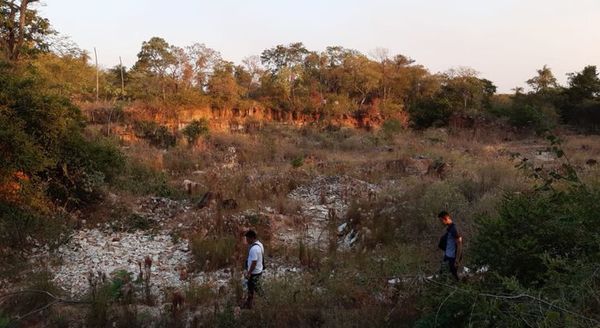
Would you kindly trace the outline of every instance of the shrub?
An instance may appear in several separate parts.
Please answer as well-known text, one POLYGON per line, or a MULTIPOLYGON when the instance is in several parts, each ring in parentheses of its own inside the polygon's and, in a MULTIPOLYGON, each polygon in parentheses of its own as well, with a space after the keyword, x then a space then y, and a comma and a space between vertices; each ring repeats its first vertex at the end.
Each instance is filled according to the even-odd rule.
POLYGON ((553 107, 545 106, 538 107, 526 104, 518 104, 518 103, 509 108, 507 115, 510 123, 515 126, 521 128, 529 127, 534 128, 539 132, 554 128, 558 123, 559 116, 553 107))
POLYGON ((291 163, 294 168, 298 168, 304 165, 304 157, 302 156, 297 156, 299 157, 295 157, 291 162, 291 163))
POLYGON ((538 286, 544 284, 551 269, 551 262, 555 260, 565 260, 567 266, 563 269, 568 270, 569 262, 589 258, 591 262, 599 259, 600 249, 595 236, 600 233, 600 229, 594 218, 600 213, 600 192, 583 189, 574 189, 564 192, 546 192, 538 191, 521 194, 508 195, 502 204, 498 216, 484 218, 479 221, 479 232, 472 248, 475 263, 479 265, 489 265, 490 269, 504 276, 515 276, 522 285, 529 286, 538 286))
POLYGON ((206 239, 200 236, 196 236, 191 238, 191 249, 196 267, 200 270, 214 270, 234 264, 233 260, 236 244, 236 240, 232 237, 219 237, 215 239, 206 239))
POLYGON ((187 139, 189 144, 195 144, 197 140, 201 135, 208 134, 209 128, 208 121, 205 119, 201 119, 199 120, 194 120, 189 123, 182 131, 187 139))
POLYGON ((134 123, 134 130, 137 136, 141 138, 145 139, 153 146, 161 148, 169 148, 175 146, 176 142, 176 138, 174 134, 170 132, 168 128, 157 123, 152 121, 138 121, 134 123))
POLYGON ((389 138, 396 134, 397 134, 403 131, 403 126, 401 122, 399 120, 395 119, 389 119, 385 121, 384 122, 382 126, 382 131, 385 136, 389 138))
POLYGON ((581 128, 595 132, 600 131, 600 100, 589 100, 581 103, 566 111, 565 115, 569 123, 581 128))
POLYGON ((423 100, 409 108, 410 121, 413 126, 417 128, 426 128, 432 126, 442 126, 447 124, 452 112, 451 103, 446 99, 439 97, 423 100))
POLYGON ((162 197, 176 197, 181 194, 181 191, 178 192, 167 183, 167 177, 165 173, 156 170, 134 160, 130 160, 126 165, 123 174, 116 179, 114 185, 119 189, 130 192, 136 195, 152 195, 162 197))

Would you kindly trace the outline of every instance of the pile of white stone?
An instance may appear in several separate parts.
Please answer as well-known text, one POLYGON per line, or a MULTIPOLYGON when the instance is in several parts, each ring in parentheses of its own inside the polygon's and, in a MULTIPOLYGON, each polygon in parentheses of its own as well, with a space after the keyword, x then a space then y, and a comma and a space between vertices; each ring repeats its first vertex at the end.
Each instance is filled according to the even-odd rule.
POLYGON ((159 233, 152 235, 142 232, 129 233, 119 232, 105 232, 95 229, 89 230, 85 229, 76 232, 68 243, 59 247, 54 255, 60 259, 60 265, 52 268, 54 275, 54 281, 73 296, 80 296, 89 290, 88 276, 91 271, 95 274, 104 273, 108 277, 116 271, 124 270, 134 274, 134 279, 139 273, 139 263, 144 267, 144 260, 147 256, 152 259, 152 273, 151 282, 153 289, 181 286, 180 274, 190 261, 191 257, 187 241, 182 240, 175 244, 169 234, 159 233))
MULTIPOLYGON (((290 193, 289 197, 302 203, 302 214, 307 220, 304 234, 307 242, 321 246, 326 245, 328 238, 327 223, 332 217, 332 213, 337 218, 343 218, 346 214, 352 201, 356 199, 362 200, 376 197, 380 190, 379 186, 347 176, 320 176, 309 184, 297 188, 290 193)), ((355 239, 355 233, 349 240, 355 239)))

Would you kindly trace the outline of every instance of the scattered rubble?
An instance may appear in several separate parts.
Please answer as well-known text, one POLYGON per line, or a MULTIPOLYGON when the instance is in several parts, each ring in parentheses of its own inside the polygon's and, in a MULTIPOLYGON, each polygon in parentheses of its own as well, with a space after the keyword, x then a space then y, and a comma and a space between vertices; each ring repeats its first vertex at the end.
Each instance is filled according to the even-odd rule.
MULTIPOLYGON (((312 183, 297 188, 290 193, 289 197, 302 203, 301 212, 305 218, 303 235, 293 235, 288 231, 284 236, 278 235, 280 239, 302 238, 309 244, 315 245, 319 247, 326 247, 328 238, 327 223, 332 219, 344 217, 354 199, 374 199, 380 191, 380 187, 361 180, 346 176, 322 176, 317 178, 312 183)), ((351 242, 356 240, 356 232, 350 237, 347 242, 351 242)))
POLYGON ((142 232, 126 233, 117 232, 106 233, 96 229, 76 231, 68 244, 59 247, 54 255, 61 260, 61 265, 52 269, 55 275, 54 281, 65 289, 73 296, 80 295, 89 289, 87 277, 90 272, 103 272, 108 276, 115 271, 124 270, 136 274, 140 271, 138 264, 148 255, 153 261, 151 282, 154 288, 162 288, 181 285, 180 272, 190 260, 190 251, 187 241, 183 240, 176 244, 168 234, 164 233, 149 235, 142 232))

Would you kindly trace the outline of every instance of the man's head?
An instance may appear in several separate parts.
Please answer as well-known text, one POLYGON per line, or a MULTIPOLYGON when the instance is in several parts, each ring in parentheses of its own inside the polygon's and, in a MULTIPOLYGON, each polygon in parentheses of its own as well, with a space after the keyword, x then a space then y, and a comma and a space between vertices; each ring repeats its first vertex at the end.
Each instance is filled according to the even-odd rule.
POLYGON ((438 215, 438 217, 443 224, 448 226, 448 225, 452 224, 452 220, 450 214, 446 211, 441 211, 438 215))
POLYGON ((245 234, 245 237, 248 244, 250 244, 257 240, 257 234, 256 232, 252 230, 248 230, 245 234))

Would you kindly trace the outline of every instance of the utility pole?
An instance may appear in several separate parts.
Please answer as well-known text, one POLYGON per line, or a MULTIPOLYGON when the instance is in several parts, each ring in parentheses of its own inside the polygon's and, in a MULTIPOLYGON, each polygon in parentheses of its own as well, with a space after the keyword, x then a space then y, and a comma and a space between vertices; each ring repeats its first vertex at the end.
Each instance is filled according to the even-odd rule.
POLYGON ((99 76, 98 59, 97 54, 96 47, 94 47, 95 60, 96 72, 96 102, 98 102, 99 98, 99 76))
POLYGON ((124 71, 121 56, 119 56, 120 66, 121 84, 121 88, 122 96, 124 96, 124 71))

